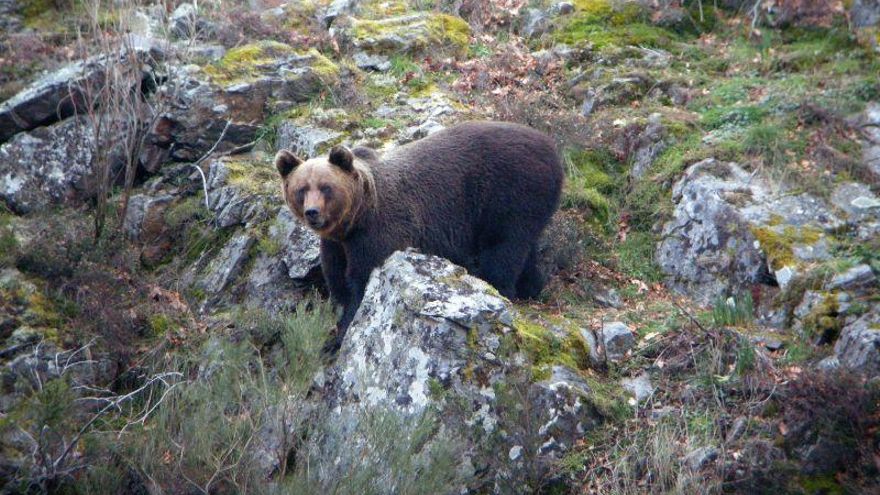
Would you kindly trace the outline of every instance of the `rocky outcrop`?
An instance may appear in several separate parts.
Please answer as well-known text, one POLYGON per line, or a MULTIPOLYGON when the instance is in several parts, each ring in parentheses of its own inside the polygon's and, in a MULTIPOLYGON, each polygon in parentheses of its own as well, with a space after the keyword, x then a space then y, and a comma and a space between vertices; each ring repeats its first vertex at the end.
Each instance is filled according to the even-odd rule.
POLYGON ((870 376, 880 376, 880 309, 874 308, 873 310, 852 321, 844 327, 834 347, 834 354, 838 362, 842 365, 870 376))
POLYGON ((202 68, 188 66, 176 68, 169 79, 169 83, 160 88, 160 95, 169 100, 168 111, 158 120, 151 137, 152 142, 171 150, 170 154, 173 159, 184 161, 194 161, 213 148, 221 152, 252 146, 269 111, 269 103, 275 101, 304 102, 326 87, 335 85, 338 81, 339 67, 314 50, 299 52, 285 44, 266 41, 243 46, 229 51, 217 62, 202 68))
POLYGON ((470 30, 468 24, 463 19, 450 15, 432 12, 421 12, 412 14, 375 20, 348 18, 345 27, 341 27, 340 34, 342 39, 350 43, 355 52, 390 55, 397 53, 424 53, 442 51, 456 53, 462 53, 466 48, 469 40, 470 30))
POLYGON ((52 126, 39 128, 31 132, 18 134, 13 140, 0 146, 0 198, 16 213, 27 213, 69 200, 82 193, 93 170, 94 136, 86 118, 82 117, 68 120, 52 126))
POLYGON ((284 122, 279 126, 277 134, 277 148, 290 150, 304 159, 315 157, 328 151, 334 145, 339 143, 343 137, 343 133, 330 129, 326 129, 309 125, 300 125, 293 122, 284 122))
POLYGON ((776 282, 784 288, 798 272, 800 264, 829 258, 829 235, 846 224, 823 201, 806 193, 789 194, 782 187, 755 173, 749 173, 737 164, 708 159, 691 166, 673 189, 673 200, 676 204, 672 220, 664 225, 657 255, 658 264, 667 275, 670 286, 705 303, 720 297, 746 290, 754 284, 776 282))
POLYGON ((292 215, 288 208, 282 207, 279 211, 274 224, 270 228, 270 238, 280 246, 279 257, 286 267, 288 277, 298 284, 303 285, 315 280, 320 276, 320 240, 318 236, 292 215))
POLYGON ((475 479, 472 488, 508 486, 527 469, 545 469, 573 446, 575 440, 604 419, 592 402, 595 392, 577 372, 561 366, 550 367, 548 377, 530 382, 528 358, 515 345, 518 333, 514 309, 493 288, 446 260, 410 251, 394 253, 370 278, 362 305, 345 337, 329 379, 328 396, 336 415, 353 430, 357 428, 359 407, 385 406, 406 417, 415 417, 429 410, 437 411, 446 431, 461 434, 467 443, 465 464, 471 466, 471 476, 477 476, 492 464, 496 479, 475 479), (518 424, 515 409, 510 411, 511 387, 519 387, 528 398, 533 415, 518 424), (509 452, 500 459, 496 452, 509 452), (527 423, 533 427, 524 432, 527 423))
MULTIPOLYGON (((88 99, 84 97, 86 91, 95 91, 103 85, 110 64, 115 63, 115 59, 108 56, 97 56, 65 66, 42 77, 8 100, 0 104, 0 142, 4 142, 17 133, 53 123, 73 115, 77 111, 83 112, 88 99)), ((151 75, 151 64, 165 57, 167 48, 165 44, 153 39, 131 36, 126 44, 132 50, 119 57, 128 57, 131 52, 143 65, 142 77, 134 82, 138 83, 151 75)))

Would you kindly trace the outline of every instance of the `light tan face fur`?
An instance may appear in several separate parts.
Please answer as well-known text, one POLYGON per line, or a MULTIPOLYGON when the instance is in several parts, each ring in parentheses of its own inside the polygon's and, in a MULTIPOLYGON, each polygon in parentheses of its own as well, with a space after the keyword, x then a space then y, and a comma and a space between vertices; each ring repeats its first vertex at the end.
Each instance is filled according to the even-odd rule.
POLYGON ((282 179, 282 193, 290 210, 308 226, 322 237, 331 238, 339 236, 344 230, 353 209, 355 200, 356 182, 351 174, 328 162, 327 158, 315 158, 304 162, 282 179))

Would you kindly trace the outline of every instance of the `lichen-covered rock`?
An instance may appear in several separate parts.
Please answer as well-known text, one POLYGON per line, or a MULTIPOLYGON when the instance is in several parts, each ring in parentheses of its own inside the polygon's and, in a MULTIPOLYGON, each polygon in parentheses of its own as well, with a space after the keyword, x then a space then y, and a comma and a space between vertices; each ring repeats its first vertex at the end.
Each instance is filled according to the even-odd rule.
POLYGON ((280 252, 278 256, 285 265, 288 277, 301 286, 320 278, 320 238, 293 216, 289 209, 285 207, 280 209, 274 223, 270 228, 270 238, 280 246, 280 252))
POLYGON ((31 132, 18 134, 13 140, 0 146, 0 197, 14 212, 25 213, 42 209, 74 198, 82 193, 93 170, 94 139, 88 121, 84 117, 67 120, 52 126, 38 128, 31 132))
POLYGON ((877 287, 877 279, 871 267, 865 264, 860 264, 834 276, 826 285, 826 290, 842 290, 849 291, 857 295, 862 295, 877 287))
POLYGON ((783 287, 798 273, 800 265, 829 257, 829 234, 846 225, 822 200, 805 193, 793 195, 786 193, 784 188, 755 173, 749 173, 736 164, 707 159, 691 166, 673 189, 673 199, 676 204, 672 220, 664 225, 657 253, 658 264, 668 276, 668 284, 676 290, 687 293, 703 303, 747 289, 754 284, 777 280, 783 287))
POLYGON ((161 222, 160 218, 166 207, 174 200, 174 196, 170 195, 162 195, 154 197, 146 194, 137 194, 129 198, 128 205, 123 223, 123 230, 128 238, 135 241, 142 240, 147 240, 154 234, 158 234, 157 230, 161 230, 161 226, 155 225, 161 222), (142 236, 145 232, 147 236, 142 236))
POLYGON ((200 15, 195 4, 191 3, 182 3, 173 11, 169 18, 171 34, 178 38, 186 39, 197 38, 206 38, 212 35, 216 27, 210 22, 200 15))
POLYGON ((833 192, 831 198, 832 204, 845 213, 847 222, 856 233, 857 239, 861 241, 870 241, 880 236, 880 199, 870 189, 867 185, 853 182, 849 182, 838 185, 833 192))
MULTIPOLYGON (((86 100, 83 95, 86 90, 101 87, 105 78, 108 65, 113 60, 105 56, 97 56, 67 65, 42 77, 14 96, 0 104, 0 144, 17 133, 53 123, 73 115, 77 110, 81 111, 85 110, 86 100)), ((138 83, 150 74, 152 62, 164 58, 166 47, 164 43, 152 39, 131 35, 129 44, 135 56, 143 62, 143 71, 138 83)))
POLYGON ((529 8, 524 10, 522 20, 522 35, 527 38, 537 37, 549 31, 552 25, 550 16, 543 10, 535 8, 529 8))
POLYGON ((357 52, 352 57, 357 67, 363 70, 369 70, 383 72, 388 71, 391 67, 391 62, 388 56, 376 54, 370 54, 363 52, 357 52))
POLYGON ((616 361, 622 359, 635 344, 635 337, 631 329, 625 324, 621 322, 609 322, 602 325, 602 337, 606 356, 609 360, 616 361))
POLYGON ((851 4, 849 11, 850 21, 853 27, 858 28, 877 26, 880 22, 880 1, 876 0, 854 0, 851 4))
POLYGON ((862 163, 866 177, 874 185, 880 184, 880 103, 873 102, 868 104, 859 119, 858 125, 861 131, 863 137, 862 146, 862 163))
POLYGON ((334 145, 339 143, 343 137, 343 133, 330 129, 326 129, 310 125, 298 124, 294 122, 286 121, 279 126, 277 134, 277 146, 279 150, 284 149, 290 150, 302 158, 306 159, 317 156, 328 151, 334 145))
POLYGON ((321 15, 321 19, 326 27, 330 27, 337 18, 343 15, 351 13, 358 3, 358 0, 333 0, 321 15))
POLYGON ((270 162, 260 156, 245 155, 218 159, 211 162, 207 172, 207 184, 209 192, 209 207, 215 214, 215 224, 221 228, 239 225, 253 225, 269 218, 265 203, 268 198, 278 198, 277 174, 270 162))
POLYGON ((401 53, 445 52, 461 53, 467 48, 470 32, 468 24, 462 19, 451 15, 432 12, 421 12, 401 16, 385 18, 380 20, 348 19, 349 26, 342 30, 343 37, 351 43, 356 50, 371 53, 390 54, 401 53))
POLYGON ((217 62, 202 68, 188 66, 176 68, 168 84, 160 88, 160 93, 171 100, 170 110, 157 122, 151 140, 171 149, 171 158, 184 161, 194 161, 216 145, 216 152, 253 144, 273 101, 304 102, 325 88, 338 83, 339 67, 316 51, 300 52, 282 43, 265 41, 231 49, 217 62))
POLYGON ((650 116, 646 127, 642 134, 638 137, 634 154, 632 171, 631 172, 632 177, 639 179, 649 170, 654 161, 666 148, 665 137, 665 128, 662 123, 660 114, 655 113, 650 116))
POLYGON ((835 356, 841 365, 842 365, 870 376, 880 376, 880 310, 875 306, 872 310, 844 326, 840 336, 834 347, 835 356))
MULTIPOLYGON (((329 396, 341 421, 358 422, 357 409, 366 406, 385 406, 407 417, 417 416, 430 408, 437 411, 448 431, 460 432, 468 441, 467 452, 478 472, 492 464, 496 476, 504 479, 515 478, 523 467, 521 456, 535 463, 528 469, 543 469, 574 445, 575 440, 603 419, 590 400, 594 392, 577 373, 559 366, 553 367, 547 379, 528 385, 528 360, 516 347, 515 314, 509 303, 487 284, 444 259, 409 250, 394 253, 370 278, 363 301, 344 339, 329 384, 329 396), (523 445, 515 433, 520 427, 506 411, 509 389, 518 382, 524 387, 535 415, 531 418, 538 437, 532 445, 523 445), (497 453, 510 451, 510 456, 499 460, 497 453)), ((497 479, 474 480, 472 488, 500 483, 497 479)))
POLYGON ((208 266, 206 276, 201 280, 199 285, 209 294, 213 295, 218 294, 239 276, 250 255, 250 249, 256 240, 247 233, 237 235, 230 239, 208 266))
POLYGON ((633 394, 634 399, 638 402, 642 402, 648 398, 653 394, 655 389, 651 382, 650 377, 646 372, 644 372, 634 377, 621 379, 622 388, 633 394))

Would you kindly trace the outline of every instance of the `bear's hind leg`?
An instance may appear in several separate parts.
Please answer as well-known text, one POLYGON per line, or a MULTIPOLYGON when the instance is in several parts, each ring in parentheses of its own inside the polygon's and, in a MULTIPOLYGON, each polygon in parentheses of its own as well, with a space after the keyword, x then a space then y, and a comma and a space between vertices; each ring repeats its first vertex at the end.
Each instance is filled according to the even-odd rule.
POLYGON ((535 299, 541 292, 544 285, 544 278, 538 266, 538 252, 537 243, 531 247, 530 251, 516 285, 516 292, 517 298, 524 299, 535 299))
POLYGON ((482 248, 480 252, 479 269, 480 277, 498 290, 504 296, 511 299, 517 297, 517 282, 529 254, 530 246, 523 245, 521 241, 505 241, 500 243, 482 248))

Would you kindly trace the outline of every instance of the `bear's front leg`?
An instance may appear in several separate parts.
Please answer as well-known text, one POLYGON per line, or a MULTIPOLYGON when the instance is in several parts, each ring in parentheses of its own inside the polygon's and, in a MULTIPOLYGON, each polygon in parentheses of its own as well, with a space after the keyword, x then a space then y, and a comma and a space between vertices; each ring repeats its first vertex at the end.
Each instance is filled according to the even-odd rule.
POLYGON ((347 258, 342 244, 335 241, 325 239, 321 239, 320 250, 320 256, 323 276, 332 301, 336 304, 340 305, 344 307, 348 305, 351 296, 346 279, 347 267, 347 258))

